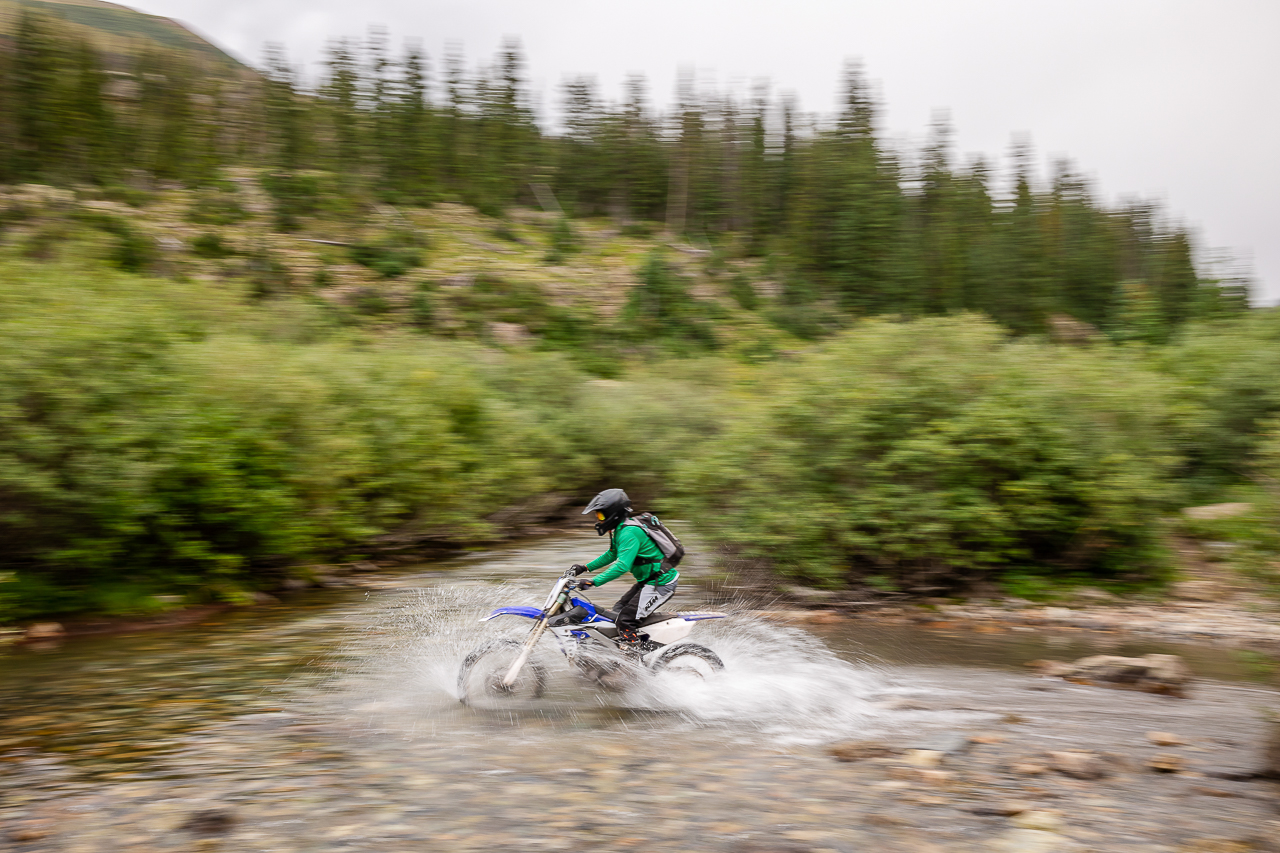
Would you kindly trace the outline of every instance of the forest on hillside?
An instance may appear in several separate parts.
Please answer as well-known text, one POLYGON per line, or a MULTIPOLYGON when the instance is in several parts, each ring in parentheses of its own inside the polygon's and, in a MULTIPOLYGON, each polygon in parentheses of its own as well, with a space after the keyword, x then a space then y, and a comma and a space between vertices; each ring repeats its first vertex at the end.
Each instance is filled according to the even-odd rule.
POLYGON ((555 205, 571 216, 607 216, 637 229, 653 223, 709 243, 733 239, 751 256, 771 258, 785 293, 779 319, 796 331, 817 334, 830 325, 829 306, 849 315, 983 313, 1018 333, 1045 331, 1049 318, 1060 314, 1116 335, 1161 339, 1188 319, 1218 316, 1247 306, 1247 282, 1197 273, 1192 236, 1153 203, 1137 201, 1113 208, 1096 199, 1088 180, 1063 160, 1043 187, 1034 179, 1029 145, 1015 145, 1008 175, 980 157, 960 162, 947 121, 937 120, 922 151, 902 150, 884 140, 871 87, 856 63, 846 67, 839 114, 812 117, 762 84, 748 98, 704 90, 685 80, 670 111, 654 110, 643 77, 629 79, 621 102, 607 101, 589 76, 566 81, 561 92, 563 127, 554 133, 535 115, 519 46, 511 42, 486 66, 471 72, 460 55, 447 55, 437 68, 412 44, 396 55, 385 32, 331 42, 319 81, 302 80, 280 48, 268 45, 261 77, 236 77, 199 56, 151 50, 132 56, 106 56, 50 18, 28 11, 19 20, 10 49, 0 51, 0 183, 125 183, 143 179, 192 186, 217 184, 228 165, 267 169, 282 229, 323 208, 369 200, 414 206, 456 200, 493 216, 518 205, 555 205))
POLYGON ((52 19, 27 12, 0 51, 0 620, 74 611, 144 612, 197 601, 250 601, 252 592, 319 577, 327 564, 493 540, 555 517, 600 488, 622 484, 648 507, 692 520, 728 570, 760 566, 790 581, 895 594, 959 593, 991 582, 1024 596, 1085 582, 1125 592, 1153 588, 1175 576, 1178 541, 1227 542, 1237 570, 1280 592, 1280 311, 1250 308, 1246 281, 1198 271, 1192 235, 1152 203, 1106 206, 1065 162, 1046 184, 1034 176, 1029 148, 1016 147, 1008 174, 979 159, 961 162, 942 120, 920 151, 886 141, 867 79, 850 65, 838 114, 815 118, 762 87, 748 100, 684 85, 672 110, 656 111, 639 77, 612 103, 585 77, 563 86, 563 127, 553 131, 536 114, 515 44, 476 72, 451 55, 437 73, 414 47, 394 56, 387 36, 332 42, 321 79, 304 82, 274 48, 261 75, 229 76, 195 56, 151 51, 105 54, 52 19), (1190 521, 1179 508, 1227 500, 1250 508, 1224 521, 1190 521))

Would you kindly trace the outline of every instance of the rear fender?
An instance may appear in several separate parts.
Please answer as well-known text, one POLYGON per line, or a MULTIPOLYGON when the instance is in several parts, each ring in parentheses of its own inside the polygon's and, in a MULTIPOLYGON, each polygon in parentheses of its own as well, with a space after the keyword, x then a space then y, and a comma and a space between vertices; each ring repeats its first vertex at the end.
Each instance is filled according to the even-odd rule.
POLYGON ((726 618, 728 614, 714 611, 705 611, 701 612, 683 612, 678 614, 683 620, 691 622, 712 619, 719 619, 726 618))
POLYGON ((490 620, 502 615, 513 615, 522 616, 533 619, 540 619, 543 615, 541 609, 535 607, 525 606, 511 606, 498 608, 494 610, 489 614, 481 619, 482 622, 490 620))

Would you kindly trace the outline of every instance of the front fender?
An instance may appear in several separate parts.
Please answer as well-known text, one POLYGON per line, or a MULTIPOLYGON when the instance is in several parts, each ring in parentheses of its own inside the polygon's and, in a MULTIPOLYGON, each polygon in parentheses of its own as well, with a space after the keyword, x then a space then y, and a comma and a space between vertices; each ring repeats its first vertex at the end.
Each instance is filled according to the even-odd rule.
POLYGON ((488 621, 502 615, 515 615, 527 617, 535 620, 542 618, 542 612, 540 608, 525 606, 511 606, 509 607, 503 607, 493 610, 489 615, 482 617, 481 622, 488 621))

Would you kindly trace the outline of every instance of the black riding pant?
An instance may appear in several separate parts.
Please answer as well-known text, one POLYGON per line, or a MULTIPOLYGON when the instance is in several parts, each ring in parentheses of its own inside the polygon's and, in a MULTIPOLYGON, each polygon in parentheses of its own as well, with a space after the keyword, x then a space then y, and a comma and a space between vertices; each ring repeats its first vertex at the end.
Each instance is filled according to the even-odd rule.
POLYGON ((616 624, 620 631, 636 630, 640 622, 654 612, 674 595, 679 582, 674 581, 661 586, 654 586, 644 583, 635 583, 616 603, 614 609, 617 614, 616 624))

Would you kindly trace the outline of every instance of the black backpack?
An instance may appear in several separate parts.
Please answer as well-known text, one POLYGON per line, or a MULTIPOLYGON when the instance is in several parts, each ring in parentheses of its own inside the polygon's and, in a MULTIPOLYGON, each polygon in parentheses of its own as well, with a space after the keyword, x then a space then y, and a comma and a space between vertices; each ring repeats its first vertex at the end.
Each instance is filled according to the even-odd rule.
POLYGON ((623 522, 623 526, 631 526, 638 527, 646 533, 663 554, 663 558, 657 570, 650 573, 649 577, 646 581, 677 567, 685 555, 685 549, 677 537, 668 530, 656 516, 648 512, 635 515, 623 522))

